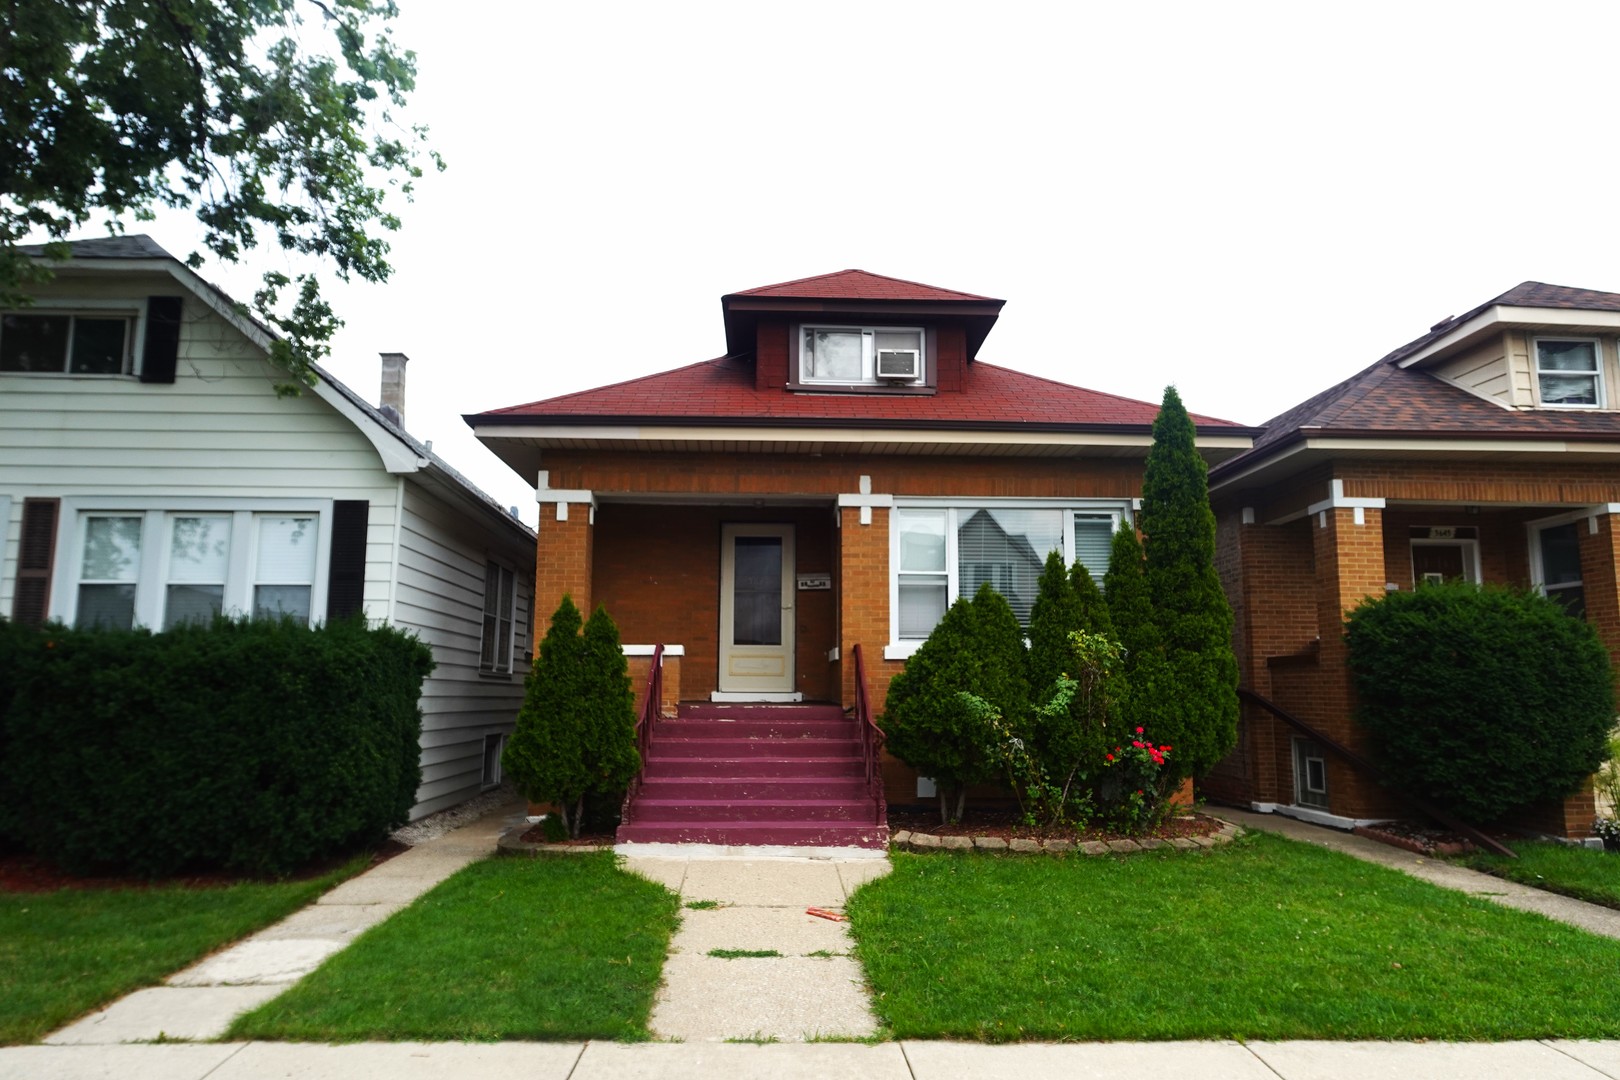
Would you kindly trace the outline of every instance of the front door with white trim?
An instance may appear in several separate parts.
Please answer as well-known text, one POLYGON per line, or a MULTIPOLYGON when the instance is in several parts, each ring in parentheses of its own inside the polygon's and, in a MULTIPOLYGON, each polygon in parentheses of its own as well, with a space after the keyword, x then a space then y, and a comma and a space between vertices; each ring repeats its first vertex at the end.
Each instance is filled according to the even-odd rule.
POLYGON ((794 526, 776 524, 728 524, 722 526, 719 666, 717 698, 740 700, 796 700, 794 659, 795 597, 794 526))

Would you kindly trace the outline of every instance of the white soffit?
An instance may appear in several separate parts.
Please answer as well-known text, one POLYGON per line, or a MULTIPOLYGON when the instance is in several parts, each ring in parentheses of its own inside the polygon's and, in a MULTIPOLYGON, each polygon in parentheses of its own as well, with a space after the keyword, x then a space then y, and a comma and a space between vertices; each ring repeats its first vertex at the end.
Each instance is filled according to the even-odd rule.
POLYGON ((1398 361, 1398 367, 1407 368, 1420 365, 1425 361, 1487 334, 1511 327, 1620 330, 1620 312, 1554 308, 1506 306, 1499 305, 1486 310, 1468 321, 1454 328, 1416 352, 1398 361))

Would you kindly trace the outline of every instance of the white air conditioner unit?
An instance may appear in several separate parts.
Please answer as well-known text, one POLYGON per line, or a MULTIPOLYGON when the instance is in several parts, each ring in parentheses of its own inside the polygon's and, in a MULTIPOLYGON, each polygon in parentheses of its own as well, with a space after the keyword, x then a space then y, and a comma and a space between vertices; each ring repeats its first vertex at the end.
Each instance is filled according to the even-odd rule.
POLYGON ((920 377, 921 367, 920 351, 913 349, 888 349, 876 351, 876 374, 879 379, 904 380, 915 380, 920 377))

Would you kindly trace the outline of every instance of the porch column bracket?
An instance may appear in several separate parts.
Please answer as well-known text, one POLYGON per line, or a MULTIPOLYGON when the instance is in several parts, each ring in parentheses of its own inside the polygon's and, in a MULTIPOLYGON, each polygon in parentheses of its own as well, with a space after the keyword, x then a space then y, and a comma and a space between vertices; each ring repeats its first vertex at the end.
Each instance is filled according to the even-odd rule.
POLYGON ((1344 495, 1344 484, 1342 479, 1332 479, 1330 483, 1330 499, 1311 504, 1307 510, 1307 514, 1318 516, 1318 527, 1326 527, 1325 513, 1331 509, 1347 508, 1354 510, 1354 523, 1359 526, 1365 524, 1365 509, 1385 509, 1386 499, 1382 498, 1348 497, 1344 495))
POLYGON ((838 494, 837 503, 838 507, 858 507, 860 511, 860 525, 868 525, 872 524, 872 507, 891 508, 893 505, 893 496, 889 494, 872 494, 871 489, 871 478, 867 475, 862 475, 859 482, 859 493, 838 494))
POLYGON ((549 470, 541 470, 538 474, 535 492, 537 504, 556 503, 556 520, 560 522, 569 520, 569 504, 586 504, 588 508, 588 520, 593 526, 596 507, 596 500, 593 491, 586 489, 554 489, 549 486, 549 470))

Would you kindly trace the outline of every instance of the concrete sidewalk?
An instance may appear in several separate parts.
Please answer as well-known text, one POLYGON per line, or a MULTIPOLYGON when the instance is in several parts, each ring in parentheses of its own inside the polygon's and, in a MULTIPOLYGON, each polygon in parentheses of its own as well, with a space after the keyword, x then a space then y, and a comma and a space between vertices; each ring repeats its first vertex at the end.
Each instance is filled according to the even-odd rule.
POLYGON ((324 1045, 264 1043, 90 1046, 37 1046, 0 1049, 0 1080, 340 1080, 440 1080, 447 1076, 476 1076, 483 1080, 635 1080, 655 1077, 670 1080, 1060 1080, 1139 1080, 1143 1077, 1196 1076, 1201 1080, 1361 1080, 1420 1077, 1424 1080, 1599 1080, 1620 1078, 1620 1042, 1533 1041, 1490 1044, 1289 1042, 1243 1044, 1222 1042, 985 1045, 968 1043, 906 1041, 868 1045, 844 1043, 750 1045, 719 1043, 501 1043, 497 1044, 415 1043, 324 1045))
POLYGON ((884 858, 721 858, 670 855, 625 857, 622 866, 680 893, 683 901, 717 904, 709 909, 683 909, 681 925, 672 941, 649 1026, 658 1038, 688 1040, 862 1038, 877 1035, 860 967, 848 953, 851 944, 845 924, 806 914, 811 906, 840 912, 849 894, 865 882, 890 871, 884 858), (713 951, 773 952, 777 955, 723 958, 713 951))
POLYGON ((1204 812, 1251 830, 1268 832, 1333 850, 1362 860, 1382 865, 1449 889, 1484 898, 1508 907, 1540 914, 1597 935, 1620 939, 1620 911, 1536 889, 1398 848, 1348 832, 1307 823, 1277 813, 1263 814, 1222 807, 1205 807, 1204 812))
POLYGON ((277 996, 366 929, 377 924, 466 865, 493 853, 498 834, 525 810, 516 802, 489 813, 477 821, 415 847, 325 893, 312 905, 171 977, 162 985, 135 992, 45 1038, 43 1043, 62 1046, 132 1043, 156 1040, 208 1040, 222 1036, 236 1016, 277 996))

